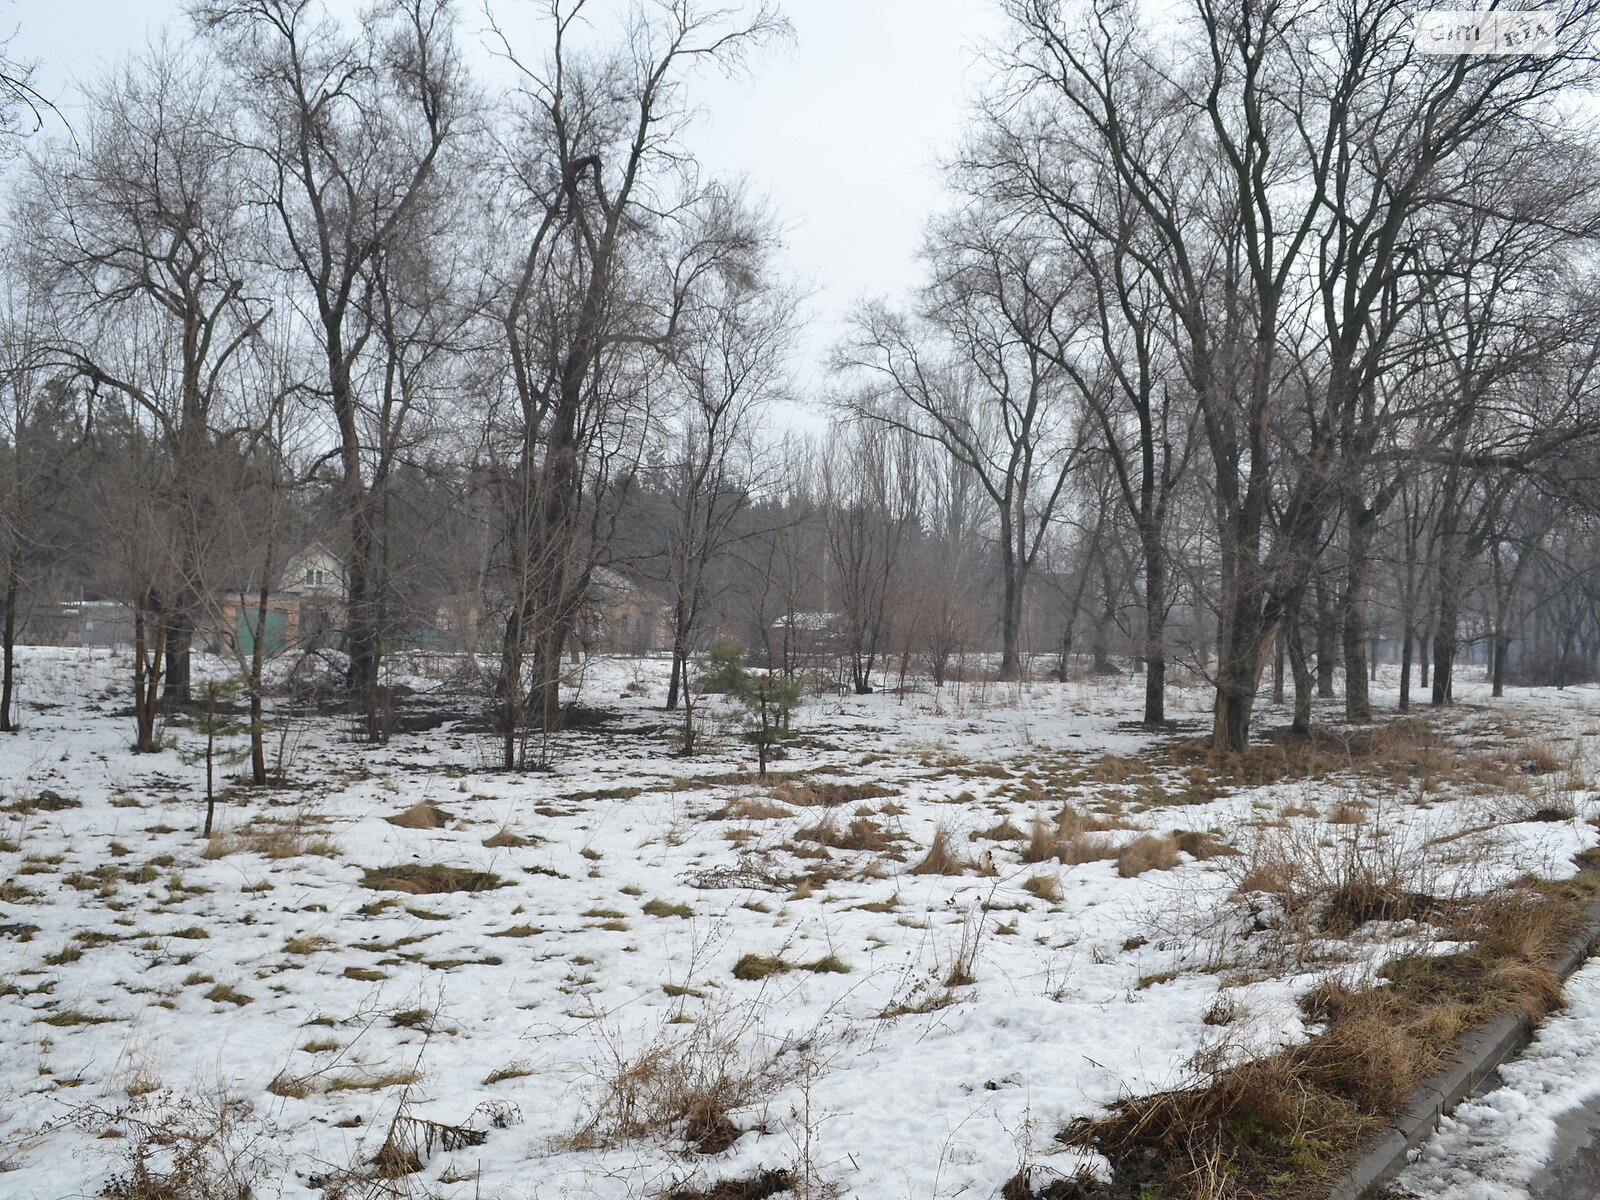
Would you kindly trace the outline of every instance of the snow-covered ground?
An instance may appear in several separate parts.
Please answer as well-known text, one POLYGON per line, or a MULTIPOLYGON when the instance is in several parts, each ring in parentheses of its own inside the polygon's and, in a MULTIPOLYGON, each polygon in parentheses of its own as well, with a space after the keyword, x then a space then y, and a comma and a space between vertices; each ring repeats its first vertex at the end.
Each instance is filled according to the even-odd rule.
MULTIPOLYGON (((1520 691, 1499 702, 1468 686, 1447 721, 1459 753, 1552 755, 1572 765, 1506 791, 1381 772, 1219 789, 1129 723, 1139 706, 1133 681, 926 686, 902 696, 810 697, 796 720, 800 741, 766 784, 751 780, 749 750, 726 733, 694 759, 675 758, 661 726, 664 663, 599 659, 585 673, 583 699, 617 716, 555 738, 550 772, 492 772, 490 739, 446 723, 372 748, 345 741, 337 718, 298 717, 283 733, 289 785, 237 792, 220 810, 224 854, 205 857, 192 729, 159 755, 131 755, 125 660, 102 653, 38 649, 22 661, 27 729, 0 748, 0 1196, 46 1200, 96 1193, 127 1165, 142 1125, 215 1130, 260 1197, 316 1198, 328 1176, 371 1162, 398 1113, 487 1133, 454 1150, 422 1145, 423 1169, 388 1186, 452 1197, 635 1197, 783 1168, 801 1193, 887 1200, 993 1196, 1022 1163, 1077 1169, 1051 1138, 1063 1123, 1121 1097, 1180 1084, 1197 1049, 1222 1043, 1257 1051, 1308 1035, 1295 998, 1332 971, 1355 975, 1433 935, 1426 925, 1367 922, 1345 940, 1258 934, 1264 899, 1239 893, 1249 868, 1271 854, 1324 850, 1326 863, 1388 859, 1437 895, 1533 873, 1561 878, 1596 837, 1600 689, 1520 691), (1114 860, 1024 863, 1018 832, 1070 806, 1107 828, 1079 839, 1115 850, 1141 834, 1209 833, 1157 868, 1128 876, 1114 860), (700 1154, 666 1113, 672 1095, 719 1088, 736 1098, 732 1146, 700 1154), (412 864, 493 872, 501 887, 419 896, 364 886, 364 870, 412 864), (963 874, 916 873, 940 829, 963 874), (442 828, 406 828, 385 820, 426 801, 445 813, 442 828), (842 804, 816 804, 824 784, 859 785, 842 804), (746 956, 781 960, 788 970, 754 971, 746 956)), ((1178 688, 1173 715, 1202 727, 1206 693, 1178 688)))

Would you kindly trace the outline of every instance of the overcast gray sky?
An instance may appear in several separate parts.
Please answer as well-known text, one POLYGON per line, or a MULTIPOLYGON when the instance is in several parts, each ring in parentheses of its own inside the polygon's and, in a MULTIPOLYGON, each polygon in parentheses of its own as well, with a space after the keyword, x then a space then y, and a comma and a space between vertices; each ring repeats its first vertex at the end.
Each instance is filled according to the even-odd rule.
MULTIPOLYGON (((917 277, 914 255, 923 221, 941 203, 934 160, 959 137, 966 99, 981 75, 975 49, 1000 29, 992 5, 982 0, 789 0, 783 5, 796 30, 796 42, 755 62, 753 78, 732 82, 710 79, 696 92, 708 112, 696 137, 703 159, 716 170, 746 175, 758 191, 768 194, 791 225, 790 260, 796 273, 815 282, 817 326, 804 355, 810 362, 820 358, 837 328, 838 315, 860 294, 899 295, 917 277)), ((6 15, 17 30, 17 56, 39 60, 41 90, 61 103, 70 120, 74 83, 92 78, 100 66, 182 17, 177 0, 15 0, 6 15)), ((523 0, 491 0, 498 20, 514 31, 526 20, 524 44, 532 46, 534 7, 523 0)), ((462 0, 464 35, 474 45, 483 22, 479 0, 462 0)), ((601 0, 600 7, 619 10, 623 0, 601 0)), ((334 0, 337 8, 354 7, 349 0, 334 0)))

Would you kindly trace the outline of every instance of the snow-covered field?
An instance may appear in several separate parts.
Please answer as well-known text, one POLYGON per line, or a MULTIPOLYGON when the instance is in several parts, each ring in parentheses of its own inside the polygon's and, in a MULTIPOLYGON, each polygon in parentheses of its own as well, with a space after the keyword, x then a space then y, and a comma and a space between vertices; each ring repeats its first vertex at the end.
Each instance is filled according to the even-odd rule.
MULTIPOLYGON (((1060 1125, 1123 1096, 1177 1085, 1202 1047, 1262 1050, 1309 1033, 1294 1000, 1331 971, 1356 976, 1434 936, 1428 925, 1368 921, 1338 941, 1273 921, 1270 898, 1240 887, 1266 858, 1389 864, 1431 895, 1456 893, 1529 873, 1562 878, 1596 838, 1600 689, 1520 691, 1497 702, 1469 683, 1446 721, 1454 754, 1533 758, 1515 789, 1369 769, 1316 780, 1218 787, 1127 721, 1139 711, 1133 681, 963 685, 860 697, 810 697, 796 720, 801 740, 767 783, 752 781, 749 750, 726 733, 695 759, 675 758, 659 726, 664 663, 600 659, 583 677, 584 702, 614 711, 613 720, 556 738, 551 772, 490 772, 488 738, 446 724, 375 747, 346 742, 335 718, 297 718, 287 732, 289 787, 239 791, 219 810, 224 836, 206 853, 192 729, 159 755, 131 755, 125 661, 102 653, 38 649, 22 661, 27 730, 0 744, 0 1197, 93 1196, 128 1166, 143 1129, 212 1130, 205 1153, 226 1151, 262 1198, 409 1194, 466 1197, 641 1197, 782 1168, 798 1194, 879 1200, 990 1197, 1024 1164, 1072 1173, 1082 1161, 1051 1142, 1060 1125), (417 894, 366 886, 364 870, 434 864, 494 874, 488 890, 417 894), (397 1127, 423 1168, 365 1193, 353 1182, 397 1127), (1032 818, 1054 829, 1065 804, 1077 813, 1071 863, 1022 861, 1032 818), (426 801, 442 811, 440 828, 406 828, 385 820, 426 801), (678 1103, 710 1092, 732 1101, 727 1127, 678 1103), (1192 836, 1150 848, 1151 870, 1117 851, 1142 834, 1192 836), (961 874, 918 872, 940 839, 961 874), (487 1135, 449 1135, 396 1113, 487 1135)), ((1173 715, 1200 731, 1206 694, 1177 689, 1173 715)))

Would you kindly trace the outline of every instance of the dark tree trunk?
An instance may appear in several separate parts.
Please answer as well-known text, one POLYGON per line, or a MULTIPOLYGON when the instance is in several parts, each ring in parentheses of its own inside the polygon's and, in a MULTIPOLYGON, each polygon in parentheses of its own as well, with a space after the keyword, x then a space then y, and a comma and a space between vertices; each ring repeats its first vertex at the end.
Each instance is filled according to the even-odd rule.
POLYGON ((1346 505, 1347 549, 1342 637, 1345 674, 1345 719, 1352 723, 1367 723, 1373 719, 1369 688, 1367 646, 1369 633, 1368 622, 1368 604, 1372 564, 1371 549, 1372 514, 1357 500, 1346 505))
POLYGON ((13 715, 15 708, 15 651, 17 636, 17 610, 21 567, 20 545, 14 545, 8 558, 3 629, 0 627, 0 732, 16 732, 20 724, 13 715))
POLYGON ((1001 530, 1002 540, 1003 609, 1002 614, 1002 652, 998 678, 1003 681, 1021 679, 1020 646, 1020 628, 1022 620, 1023 590, 1022 569, 1012 542, 1013 533, 1009 521, 1003 521, 1001 530))

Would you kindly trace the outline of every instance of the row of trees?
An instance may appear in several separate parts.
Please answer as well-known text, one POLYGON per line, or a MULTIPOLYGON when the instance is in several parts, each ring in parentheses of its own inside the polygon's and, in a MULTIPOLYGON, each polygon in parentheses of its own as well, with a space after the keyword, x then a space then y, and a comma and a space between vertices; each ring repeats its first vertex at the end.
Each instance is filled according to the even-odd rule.
MULTIPOLYGON (((1019 593, 1064 481, 1084 454, 1105 458, 1138 543, 1145 610, 1146 722, 1160 721, 1176 503, 1200 474, 1213 519, 1205 532, 1217 622, 1215 745, 1243 748, 1263 671, 1282 641, 1293 664, 1306 597, 1332 572, 1350 721, 1370 721, 1368 609, 1383 522, 1406 500, 1421 519, 1403 522, 1402 559, 1415 566, 1430 543, 1434 701, 1447 701, 1459 646, 1463 580, 1478 555, 1507 536, 1501 509, 1528 479, 1543 482, 1562 513, 1593 502, 1595 473, 1594 138, 1578 107, 1593 85, 1594 5, 1579 0, 1549 10, 1560 51, 1547 55, 1428 56, 1411 40, 1411 5, 1196 1, 1161 19, 1124 0, 1005 0, 1013 36, 966 150, 950 170, 964 203, 933 232, 926 297, 913 312, 865 311, 847 361, 875 376, 856 411, 937 442, 982 478, 1001 532, 1007 592, 1019 593)), ((1310 719, 1303 671, 1296 669, 1300 722, 1310 719)), ((1002 669, 1016 670, 1014 634, 1002 669)))
MULTIPOLYGON (((1097 667, 1119 646, 1144 668, 1146 723, 1163 722, 1169 663, 1216 683, 1215 744, 1242 748, 1266 668, 1293 678, 1297 725, 1342 666, 1348 719, 1370 720, 1371 647, 1380 631, 1402 646, 1402 707, 1418 666, 1444 704, 1469 627, 1490 642, 1498 685, 1512 657, 1564 680, 1600 655, 1596 576, 1595 147, 1577 104, 1592 83, 1590 2, 1561 5, 1558 55, 1438 58, 1417 53, 1400 1, 1215 4, 1201 0, 1155 27, 1122 0, 1003 0, 1012 33, 948 182, 957 203, 928 226, 925 286, 904 304, 864 303, 835 353, 834 430, 820 443, 773 432, 803 297, 781 275, 776 218, 689 153, 694 77, 736 69, 787 30, 776 11, 658 0, 608 27, 590 0, 550 0, 536 51, 491 24, 496 94, 467 67, 449 0, 399 0, 342 24, 311 0, 194 0, 185 27, 93 85, 74 137, 32 143, 14 172, 0 372, 5 388, 4 721, 13 720, 11 655, 26 594, 66 578, 134 608, 137 744, 150 747, 162 708, 189 702, 195 636, 225 593, 264 627, 283 560, 314 532, 346 561, 345 694, 363 737, 384 735, 383 664, 408 609, 452 598, 484 633, 472 658, 509 768, 521 761, 527 732, 559 722, 561 673, 603 566, 624 566, 669 612, 670 690, 692 750, 691 662, 717 633, 739 633, 790 671, 802 633, 823 614, 857 692, 894 660, 945 676, 955 655, 994 646, 1001 678, 1018 678, 1047 639, 1065 673, 1079 629, 1092 629, 1097 667)), ((258 636, 240 668, 259 707, 266 639, 258 636)))

